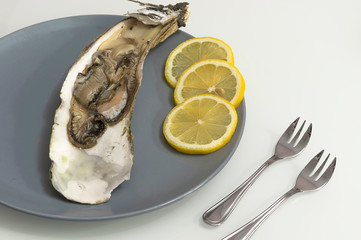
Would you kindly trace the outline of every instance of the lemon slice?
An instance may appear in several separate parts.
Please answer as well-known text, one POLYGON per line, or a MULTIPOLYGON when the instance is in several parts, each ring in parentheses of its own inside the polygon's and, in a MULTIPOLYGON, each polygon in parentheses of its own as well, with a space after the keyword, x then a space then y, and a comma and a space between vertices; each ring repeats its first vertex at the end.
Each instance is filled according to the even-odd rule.
POLYGON ((234 63, 234 57, 231 48, 227 44, 220 40, 215 38, 209 37, 202 37, 198 38, 193 38, 186 41, 177 46, 170 54, 166 62, 165 69, 165 75, 166 79, 170 86, 174 88, 178 79, 183 72, 185 70, 192 65, 192 64, 201 60, 210 59, 218 59, 227 61, 232 64, 234 63))
POLYGON ((219 96, 225 99, 231 103, 236 107, 240 104, 244 96, 245 84, 243 77, 236 67, 225 61, 212 59, 210 60, 205 60, 197 62, 187 69, 184 72, 180 77, 177 83, 174 93, 174 99, 176 104, 180 104, 186 99, 192 96, 206 93, 219 96))
POLYGON ((224 146, 231 138, 236 128, 238 117, 233 105, 221 97, 209 94, 203 94, 189 98, 179 105, 175 106, 166 118, 163 127, 163 132, 166 139, 170 145, 180 152, 191 154, 205 154, 213 152, 224 146))

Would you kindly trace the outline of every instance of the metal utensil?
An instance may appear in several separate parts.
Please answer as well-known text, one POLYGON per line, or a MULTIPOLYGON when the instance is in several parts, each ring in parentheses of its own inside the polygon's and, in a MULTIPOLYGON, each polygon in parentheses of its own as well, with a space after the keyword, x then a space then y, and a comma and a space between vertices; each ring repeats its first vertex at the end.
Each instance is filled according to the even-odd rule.
POLYGON ((321 175, 321 172, 325 165, 330 155, 330 153, 317 170, 316 171, 316 167, 324 151, 322 151, 314 157, 305 167, 300 173, 298 177, 295 185, 292 189, 287 192, 269 207, 256 217, 252 220, 243 226, 226 237, 221 240, 245 240, 249 239, 253 234, 271 213, 275 211, 276 209, 283 201, 297 193, 302 192, 317 190, 323 187, 331 178, 335 168, 336 162, 336 158, 334 158, 332 162, 325 171, 321 175))
POLYGON ((262 172, 270 165, 276 161, 281 159, 294 157, 298 155, 307 145, 310 139, 312 130, 312 124, 310 124, 308 128, 298 142, 298 140, 305 124, 305 120, 302 125, 296 134, 292 137, 298 122, 299 118, 295 119, 283 134, 279 140, 276 146, 274 155, 270 158, 263 164, 242 184, 238 187, 231 193, 206 211, 203 215, 203 221, 211 225, 216 226, 221 224, 227 219, 230 214, 234 209, 240 200, 249 188, 255 181, 262 172))

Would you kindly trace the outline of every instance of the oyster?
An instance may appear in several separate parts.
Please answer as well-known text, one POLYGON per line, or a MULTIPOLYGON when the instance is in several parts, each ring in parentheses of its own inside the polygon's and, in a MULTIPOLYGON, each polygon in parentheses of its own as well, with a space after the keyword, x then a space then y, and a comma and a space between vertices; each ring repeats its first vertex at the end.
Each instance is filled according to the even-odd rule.
POLYGON ((185 25, 189 15, 188 3, 181 3, 166 6, 142 3, 134 1, 146 7, 135 12, 128 13, 126 18, 115 25, 88 45, 70 69, 61 89, 61 103, 55 114, 53 129, 50 142, 50 150, 49 155, 52 162, 50 173, 53 186, 58 191, 67 199, 81 203, 96 204, 107 201, 111 197, 111 192, 125 180, 129 180, 133 159, 133 144, 130 124, 136 96, 141 83, 143 63, 150 49, 166 39, 180 27, 185 25))

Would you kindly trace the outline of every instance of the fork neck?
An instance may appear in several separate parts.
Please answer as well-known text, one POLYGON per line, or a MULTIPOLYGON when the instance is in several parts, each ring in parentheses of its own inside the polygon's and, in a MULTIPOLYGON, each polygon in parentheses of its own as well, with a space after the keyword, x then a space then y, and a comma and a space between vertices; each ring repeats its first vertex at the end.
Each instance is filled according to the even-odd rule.
POLYGON ((270 165, 276 161, 282 159, 280 158, 275 155, 274 155, 268 159, 264 164, 268 166, 270 165))

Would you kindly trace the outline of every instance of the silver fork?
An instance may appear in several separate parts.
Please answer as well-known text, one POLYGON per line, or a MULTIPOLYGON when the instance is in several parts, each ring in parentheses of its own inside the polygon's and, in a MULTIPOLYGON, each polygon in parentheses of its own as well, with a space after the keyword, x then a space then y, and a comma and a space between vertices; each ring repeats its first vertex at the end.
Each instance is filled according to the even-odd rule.
POLYGON ((336 158, 334 158, 332 162, 325 171, 324 171, 321 176, 321 172, 325 165, 330 155, 330 153, 316 171, 316 167, 324 151, 323 150, 315 156, 305 167, 300 173, 298 177, 295 185, 292 189, 287 192, 269 207, 256 217, 252 220, 243 226, 226 237, 221 240, 245 240, 249 239, 253 234, 265 220, 269 216, 270 216, 283 201, 297 193, 302 192, 317 190, 323 187, 331 178, 335 168, 336 164, 336 158))
POLYGON ((299 141, 298 140, 300 136, 302 130, 305 124, 305 120, 300 128, 293 138, 292 137, 298 122, 299 118, 295 119, 283 134, 279 140, 276 146, 274 155, 270 158, 263 164, 242 184, 238 187, 232 192, 220 201, 206 211, 203 215, 203 220, 210 225, 216 226, 222 224, 228 217, 234 209, 240 200, 249 188, 266 168, 276 161, 281 159, 294 157, 298 155, 307 145, 310 139, 312 130, 312 124, 310 124, 308 128, 299 141))

